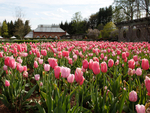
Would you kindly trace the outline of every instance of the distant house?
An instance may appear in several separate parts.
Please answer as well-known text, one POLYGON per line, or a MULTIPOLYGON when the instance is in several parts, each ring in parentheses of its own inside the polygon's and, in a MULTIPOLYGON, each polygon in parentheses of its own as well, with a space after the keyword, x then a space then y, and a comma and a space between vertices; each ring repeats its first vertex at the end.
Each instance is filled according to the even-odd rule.
POLYGON ((60 36, 67 35, 68 35, 68 33, 62 29, 57 25, 38 25, 38 27, 34 30, 28 33, 24 38, 60 38, 60 36))

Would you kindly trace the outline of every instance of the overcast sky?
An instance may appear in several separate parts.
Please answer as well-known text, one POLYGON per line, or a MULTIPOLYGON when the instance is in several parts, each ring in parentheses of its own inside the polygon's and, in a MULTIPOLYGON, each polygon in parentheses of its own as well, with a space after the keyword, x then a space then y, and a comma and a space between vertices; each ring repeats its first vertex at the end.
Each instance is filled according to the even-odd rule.
POLYGON ((62 20, 63 24, 65 21, 70 22, 73 15, 74 14, 77 12, 81 12, 83 19, 85 18, 89 18, 90 15, 95 13, 99 11, 99 8, 106 7, 107 5, 107 7, 112 4, 114 0, 0 0, 0 22, 2 23, 5 19, 10 22, 12 20, 13 22, 16 18, 16 9, 21 9, 23 17, 23 20, 29 20, 30 22, 31 29, 35 29, 40 24, 49 24, 47 25, 56 24, 60 24, 62 20))

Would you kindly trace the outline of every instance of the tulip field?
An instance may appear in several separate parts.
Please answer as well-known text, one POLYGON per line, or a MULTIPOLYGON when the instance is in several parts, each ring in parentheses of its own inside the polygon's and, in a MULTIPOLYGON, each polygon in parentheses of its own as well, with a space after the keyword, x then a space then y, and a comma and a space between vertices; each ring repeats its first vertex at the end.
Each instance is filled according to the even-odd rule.
POLYGON ((150 44, 147 42, 110 42, 98 41, 100 42, 92 41, 55 41, 57 42, 21 43, 0 43, 0 88, 1 90, 0 99, 7 108, 13 113, 33 113, 145 113, 150 106, 150 70, 149 66, 150 60, 150 44))

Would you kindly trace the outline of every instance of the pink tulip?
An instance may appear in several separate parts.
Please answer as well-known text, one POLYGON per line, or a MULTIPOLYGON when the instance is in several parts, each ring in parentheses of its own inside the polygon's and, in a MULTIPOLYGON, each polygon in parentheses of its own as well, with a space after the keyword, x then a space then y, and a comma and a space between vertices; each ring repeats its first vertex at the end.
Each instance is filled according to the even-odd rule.
POLYGON ((150 79, 147 75, 145 78, 145 82, 144 80, 146 88, 149 93, 150 91, 150 79))
POLYGON ((39 81, 40 77, 40 76, 41 75, 37 74, 34 76, 36 81, 39 81))
POLYGON ((149 68, 149 63, 148 59, 144 59, 146 58, 142 59, 142 64, 141 65, 144 70, 148 70, 149 68))
POLYGON ((133 58, 135 62, 138 61, 138 56, 136 55, 134 55, 133 58))
POLYGON ((37 61, 34 61, 34 68, 37 68, 38 66, 38 65, 37 61))
POLYGON ((135 105, 137 113, 145 113, 145 109, 146 110, 144 105, 140 105, 139 104, 135 105))
POLYGON ((8 87, 10 86, 10 82, 7 80, 5 80, 5 86, 8 87))
POLYGON ((50 69, 50 65, 48 64, 44 64, 44 69, 45 71, 49 71, 50 69))
POLYGON ((38 59, 39 64, 43 64, 43 59, 38 58, 40 59, 38 59))
POLYGON ((40 86, 43 86, 43 82, 40 82, 40 86))
POLYGON ((0 58, 4 57, 3 56, 3 52, 0 52, 0 58))
POLYGON ((9 61, 9 67, 13 69, 17 68, 16 67, 16 63, 14 58, 10 58, 9 61))
POLYGON ((78 84, 81 85, 82 85, 85 79, 82 75, 82 79, 80 83, 78 84))
POLYGON ((116 66, 119 65, 119 60, 117 59, 115 63, 116 66))
POLYGON ((7 66, 5 64, 3 67, 3 70, 7 71, 5 70, 7 70, 7 66))
POLYGON ((7 66, 9 66, 9 61, 10 57, 5 57, 4 64, 7 66))
POLYGON ((88 59, 84 59, 82 63, 84 69, 87 69, 89 64, 87 60, 88 59))
POLYGON ((45 50, 41 50, 41 54, 44 56, 48 55, 47 54, 47 51, 45 50))
POLYGON ((126 57, 126 52, 123 52, 122 54, 122 58, 125 59, 126 57))
POLYGON ((130 92, 129 95, 129 100, 132 102, 136 102, 137 100, 137 94, 134 90, 130 92))
POLYGON ((62 56, 64 57, 68 57, 69 55, 69 51, 62 51, 62 56))
POLYGON ((135 65, 135 61, 132 59, 128 61, 128 67, 134 69, 135 65))
POLYGON ((101 72, 106 73, 107 71, 107 66, 106 62, 102 62, 101 65, 101 72))
POLYGON ((100 73, 100 69, 99 62, 94 61, 92 67, 93 73, 96 75, 100 73))
POLYGON ((141 68, 137 68, 135 72, 137 76, 141 76, 142 75, 142 71, 141 68))
POLYGON ((50 67, 52 67, 54 70, 55 66, 59 65, 57 63, 57 59, 53 58, 48 58, 48 63, 49 61, 50 67))
POLYGON ((108 67, 113 67, 114 63, 113 59, 109 59, 108 62, 108 67))
POLYGON ((72 65, 73 63, 72 58, 69 58, 68 61, 68 63, 72 65))
POLYGON ((7 47, 4 47, 4 51, 7 52, 7 47))
POLYGON ((82 79, 83 73, 81 68, 76 68, 75 74, 75 78, 76 82, 80 83, 81 82, 83 78, 82 79))
POLYGON ((70 74, 67 78, 67 80, 69 83, 73 83, 75 78, 74 74, 70 74))
POLYGON ((102 52, 100 57, 101 57, 102 60, 104 58, 104 54, 102 52))
POLYGON ((61 70, 61 75, 63 78, 67 78, 70 74, 70 70, 71 72, 70 68, 64 67, 62 65, 61 70))
POLYGON ((36 52, 37 57, 40 58, 40 52, 36 52))
POLYGON ((22 61, 21 57, 18 57, 17 59, 17 63, 18 61, 21 65, 22 61))
POLYGON ((23 77, 26 78, 28 78, 28 72, 26 71, 23 72, 23 77))
POLYGON ((61 70, 61 67, 57 66, 55 66, 54 70, 54 74, 56 79, 59 79, 60 74, 61 70))
POLYGON ((89 69, 92 69, 93 61, 94 60, 90 59, 89 64, 89 69))

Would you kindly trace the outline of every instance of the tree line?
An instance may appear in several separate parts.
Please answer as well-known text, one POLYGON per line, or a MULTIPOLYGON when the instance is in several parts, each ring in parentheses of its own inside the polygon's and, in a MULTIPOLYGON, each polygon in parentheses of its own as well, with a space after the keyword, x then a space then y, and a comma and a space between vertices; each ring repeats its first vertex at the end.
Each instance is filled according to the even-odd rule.
MULTIPOLYGON (((113 4, 107 7, 100 8, 97 12, 90 15, 88 19, 87 18, 83 19, 81 13, 82 12, 76 12, 73 16, 71 20, 71 22, 67 22, 67 21, 63 23, 63 22, 60 23, 60 27, 68 33, 71 34, 85 34, 89 31, 88 29, 90 28, 94 30, 94 29, 98 29, 100 31, 106 30, 106 31, 108 30, 103 28, 115 27, 114 26, 114 24, 113 23, 116 23, 123 21, 127 21, 135 19, 138 19, 144 16, 147 17, 149 17, 150 13, 150 0, 114 0, 113 4), (107 26, 105 25, 109 25, 109 27, 107 26), (111 23, 109 22, 114 22, 112 23, 111 23)), ((13 23, 12 21, 10 22, 3 21, 2 25, 0 27, 0 36, 2 36, 8 38, 12 36, 15 36, 19 38, 23 38, 25 35, 31 31, 31 29, 29 25, 29 20, 24 21, 26 22, 21 21, 23 20, 19 18, 13 23)), ((104 35, 101 37, 105 36, 109 36, 107 35, 104 35)))
POLYGON ((31 28, 29 24, 29 20, 26 20, 24 23, 22 19, 18 18, 17 20, 13 22, 14 21, 7 22, 5 19, 3 22, 0 26, 0 36, 4 37, 5 38, 9 38, 13 36, 14 36, 21 39, 27 34, 31 31, 31 28))

